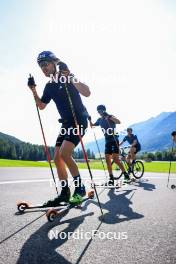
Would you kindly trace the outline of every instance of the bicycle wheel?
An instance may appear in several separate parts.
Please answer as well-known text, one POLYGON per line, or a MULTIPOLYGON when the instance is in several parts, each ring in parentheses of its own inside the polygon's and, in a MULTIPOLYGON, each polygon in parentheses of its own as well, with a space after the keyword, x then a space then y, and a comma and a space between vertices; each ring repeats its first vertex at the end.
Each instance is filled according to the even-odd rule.
POLYGON ((132 164, 132 173, 135 178, 138 179, 142 177, 144 173, 144 165, 142 161, 138 160, 136 160, 135 163, 132 164))
MULTIPOLYGON (((123 173, 122 172, 118 165, 116 163, 112 162, 112 168, 114 179, 120 179, 123 173)), ((123 161, 123 166, 127 166, 126 165, 123 161)))

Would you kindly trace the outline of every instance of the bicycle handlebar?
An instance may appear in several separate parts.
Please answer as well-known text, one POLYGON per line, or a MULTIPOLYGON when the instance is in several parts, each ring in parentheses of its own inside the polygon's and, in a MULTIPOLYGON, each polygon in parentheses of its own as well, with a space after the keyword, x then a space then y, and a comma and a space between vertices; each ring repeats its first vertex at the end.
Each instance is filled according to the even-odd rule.
POLYGON ((121 150, 128 149, 126 148, 131 148, 131 145, 127 145, 129 146, 121 147, 120 148, 121 150))

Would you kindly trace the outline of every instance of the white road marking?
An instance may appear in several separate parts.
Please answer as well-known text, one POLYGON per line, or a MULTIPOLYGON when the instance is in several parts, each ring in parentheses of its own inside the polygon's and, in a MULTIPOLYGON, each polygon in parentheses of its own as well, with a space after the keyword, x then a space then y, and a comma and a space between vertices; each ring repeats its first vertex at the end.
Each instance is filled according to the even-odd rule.
MULTIPOLYGON (((53 179, 39 179, 34 180, 30 179, 32 180, 22 180, 10 181, 12 180, 6 181, 2 181, 1 180, 0 185, 11 184, 28 183, 33 183, 48 182, 52 183, 53 181, 53 179)), ((144 179, 144 181, 148 179, 163 180, 167 180, 167 176, 152 176, 150 177, 151 176, 147 177, 141 178, 142 182, 144 179)), ((105 179, 97 177, 94 177, 95 182, 96 180, 100 180, 103 181, 107 179, 105 179)), ((84 180, 89 180, 89 178, 88 177, 84 177, 83 181, 84 180)), ((176 177, 171 177, 170 180, 174 180, 175 179, 176 181, 176 177)), ((56 180, 58 182, 59 182, 57 178, 56 180)), ((140 182, 140 179, 139 180, 140 182)))
POLYGON ((23 183, 28 183, 43 182, 50 182, 50 179, 42 179, 40 180, 23 180, 9 181, 4 181, 0 182, 0 185, 6 184, 10 184, 23 183))

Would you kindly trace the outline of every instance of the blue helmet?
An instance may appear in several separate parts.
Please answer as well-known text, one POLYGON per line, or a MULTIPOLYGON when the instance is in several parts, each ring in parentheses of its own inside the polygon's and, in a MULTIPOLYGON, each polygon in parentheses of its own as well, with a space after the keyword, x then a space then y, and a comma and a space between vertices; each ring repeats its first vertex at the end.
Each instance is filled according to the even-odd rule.
POLYGON ((38 64, 43 61, 50 61, 59 62, 59 60, 56 56, 55 54, 50 51, 44 51, 40 53, 39 54, 37 58, 37 60, 38 64))

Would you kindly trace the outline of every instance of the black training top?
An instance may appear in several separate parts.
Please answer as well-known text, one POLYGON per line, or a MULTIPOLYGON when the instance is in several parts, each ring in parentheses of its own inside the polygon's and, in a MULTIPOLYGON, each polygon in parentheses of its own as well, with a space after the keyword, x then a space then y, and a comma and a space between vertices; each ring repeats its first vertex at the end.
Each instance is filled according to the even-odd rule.
MULTIPOLYGON (((73 122, 73 116, 68 96, 65 88, 65 84, 58 81, 58 83, 54 82, 50 82, 46 84, 41 100, 43 103, 47 104, 49 103, 51 99, 55 102, 57 109, 62 119, 63 119, 69 122, 73 122)), ((74 109, 77 119, 80 120, 83 116, 85 112, 86 109, 83 104, 82 101, 81 97, 78 91, 74 86, 73 84, 69 83, 67 83, 68 92, 69 92, 74 109)))
POLYGON ((136 146, 139 146, 140 148, 140 144, 136 135, 132 134, 131 134, 130 138, 128 135, 124 137, 123 142, 127 141, 129 144, 133 144, 134 140, 136 140, 137 141, 136 146))
POLYGON ((114 135, 116 140, 117 140, 118 134, 116 134, 116 124, 111 120, 110 119, 106 120, 105 118, 101 117, 102 118, 98 118, 96 122, 95 121, 94 126, 99 126, 101 127, 104 134, 106 140, 114 140, 114 135))

